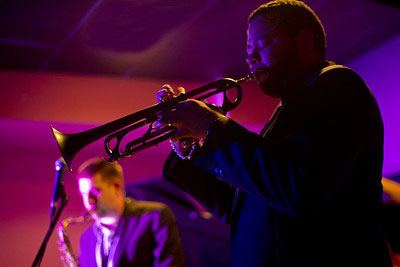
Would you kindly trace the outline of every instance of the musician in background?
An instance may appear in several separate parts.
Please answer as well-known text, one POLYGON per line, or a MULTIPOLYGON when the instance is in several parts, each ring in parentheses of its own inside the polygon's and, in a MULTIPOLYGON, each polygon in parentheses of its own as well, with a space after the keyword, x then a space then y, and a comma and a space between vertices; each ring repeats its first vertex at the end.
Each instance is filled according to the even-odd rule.
POLYGON ((390 247, 393 266, 400 266, 400 188, 399 177, 391 179, 382 177, 383 195, 383 199, 384 207, 383 211, 384 223, 384 227, 386 239, 390 247))
MULTIPOLYGON (((289 0, 278 0, 262 5, 251 14, 248 22, 247 63, 263 93, 282 100, 274 114, 258 136, 204 103, 196 100, 185 101, 159 113, 160 125, 171 125, 177 127, 177 132, 171 139, 175 152, 171 153, 164 166, 164 177, 195 197, 216 216, 231 224, 231 266, 238 266, 392 266, 382 227, 382 197, 383 125, 379 109, 374 97, 362 79, 350 69, 325 60, 325 32, 319 19, 313 11, 301 1, 289 0)), ((173 94, 173 89, 166 85, 157 95, 159 101, 173 94)))
POLYGON ((400 206, 400 178, 399 181, 398 181, 384 177, 382 177, 383 195, 383 203, 386 205, 400 206))
POLYGON ((102 159, 95 158, 87 161, 79 168, 77 177, 81 196, 86 210, 90 211, 95 223, 82 234, 80 244, 80 254, 79 259, 81 266, 185 266, 184 255, 175 219, 171 210, 165 205, 161 203, 134 200, 125 196, 124 180, 122 167, 117 163, 110 163, 102 159))

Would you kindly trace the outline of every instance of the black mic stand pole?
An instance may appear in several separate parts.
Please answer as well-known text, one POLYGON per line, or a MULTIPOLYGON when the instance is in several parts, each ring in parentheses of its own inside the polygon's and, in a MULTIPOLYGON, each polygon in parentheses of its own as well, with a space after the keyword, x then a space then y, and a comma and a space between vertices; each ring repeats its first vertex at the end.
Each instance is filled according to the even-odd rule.
POLYGON ((48 230, 39 250, 32 265, 32 267, 36 267, 40 266, 46 247, 51 235, 58 220, 62 212, 62 211, 67 204, 69 199, 69 197, 65 192, 64 188, 64 184, 63 181, 60 187, 60 193, 59 197, 60 201, 60 205, 57 209, 56 213, 51 217, 50 224, 48 230))

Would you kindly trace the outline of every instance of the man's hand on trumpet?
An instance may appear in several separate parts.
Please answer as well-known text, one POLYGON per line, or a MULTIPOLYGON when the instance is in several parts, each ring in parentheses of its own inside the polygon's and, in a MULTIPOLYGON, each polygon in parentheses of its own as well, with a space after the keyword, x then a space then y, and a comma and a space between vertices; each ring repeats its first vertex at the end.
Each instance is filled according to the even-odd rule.
MULTIPOLYGON (((181 102, 170 108, 162 111, 158 113, 159 119, 156 125, 158 127, 171 125, 177 128, 177 132, 171 138, 171 144, 176 153, 182 158, 189 159, 195 148, 200 142, 200 140, 204 140, 207 136, 207 132, 212 123, 224 115, 213 109, 208 105, 203 102, 194 99, 191 99, 181 102)), ((164 85, 161 90, 156 95, 157 100, 159 103, 170 99, 175 96, 174 90, 168 85, 164 85)), ((179 94, 185 93, 184 89, 178 86, 177 90, 179 94)))

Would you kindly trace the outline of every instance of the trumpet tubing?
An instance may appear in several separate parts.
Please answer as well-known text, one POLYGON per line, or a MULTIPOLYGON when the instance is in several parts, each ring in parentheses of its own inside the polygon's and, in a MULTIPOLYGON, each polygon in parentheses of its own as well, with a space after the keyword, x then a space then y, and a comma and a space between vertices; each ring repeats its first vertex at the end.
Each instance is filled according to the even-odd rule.
POLYGON ((106 152, 109 156, 108 160, 113 161, 130 156, 138 152, 153 146, 170 138, 175 132, 177 128, 169 126, 159 129, 154 129, 153 124, 157 119, 157 113, 165 109, 170 108, 182 101, 192 98, 199 100, 203 100, 218 93, 223 93, 223 103, 220 109, 225 113, 237 107, 241 101, 242 97, 242 90, 240 83, 253 79, 253 75, 249 74, 243 78, 236 80, 228 78, 221 79, 185 93, 166 101, 152 106, 124 117, 95 128, 83 132, 71 134, 67 134, 57 131, 52 125, 51 128, 61 153, 68 167, 71 169, 71 164, 74 157, 81 149, 97 140, 101 138, 106 137, 104 144, 106 152), (147 125, 148 129, 142 137, 128 143, 124 150, 120 149, 121 142, 126 134, 147 125), (227 91, 231 89, 236 89, 237 96, 234 101, 228 100, 227 91), (110 143, 114 140, 116 144, 112 148, 110 143))

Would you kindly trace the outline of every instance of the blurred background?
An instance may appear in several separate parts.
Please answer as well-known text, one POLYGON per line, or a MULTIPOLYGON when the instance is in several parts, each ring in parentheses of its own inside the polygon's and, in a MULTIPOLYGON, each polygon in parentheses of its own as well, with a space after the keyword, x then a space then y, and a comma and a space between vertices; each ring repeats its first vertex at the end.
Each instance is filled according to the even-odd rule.
MULTIPOLYGON (((129 0, 66 0, 50 1, 0 0, 0 86, 1 94, 0 117, 0 215, 0 245, 2 266, 27 266, 32 264, 49 225, 49 208, 54 182, 54 162, 60 155, 50 129, 51 124, 60 132, 73 133, 90 129, 155 104, 155 93, 167 82, 174 87, 183 86, 189 91, 223 77, 240 78, 248 73, 245 58, 247 18, 250 12, 266 1, 252 0, 153 0, 149 1, 129 0)), ((400 125, 399 121, 400 83, 400 5, 398 1, 348 0, 304 0, 319 15, 327 33, 327 59, 350 67, 359 73, 374 93, 380 106, 385 126, 384 176, 395 179, 400 173, 400 125)), ((227 265, 229 232, 227 226, 203 212, 192 199, 161 179, 162 165, 170 150, 169 142, 165 142, 119 162, 124 168, 129 193, 139 199, 161 200, 170 205, 176 215, 191 266, 222 266, 227 265)), ((244 98, 239 107, 228 114, 250 130, 258 132, 276 107, 277 101, 262 94, 253 82, 243 84, 244 98)), ((83 149, 73 161, 72 170, 65 175, 65 189, 70 198, 61 218, 80 215, 83 211, 75 179, 75 170, 88 157, 105 156, 102 139, 83 149)), ((57 247, 57 236, 55 231, 50 240, 41 266, 62 266, 57 247)), ((77 254, 79 235, 89 224, 70 226, 69 234, 77 254)))

